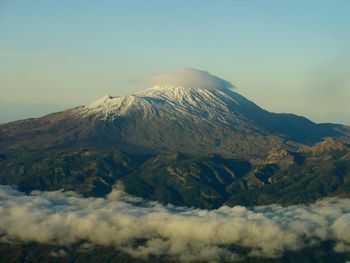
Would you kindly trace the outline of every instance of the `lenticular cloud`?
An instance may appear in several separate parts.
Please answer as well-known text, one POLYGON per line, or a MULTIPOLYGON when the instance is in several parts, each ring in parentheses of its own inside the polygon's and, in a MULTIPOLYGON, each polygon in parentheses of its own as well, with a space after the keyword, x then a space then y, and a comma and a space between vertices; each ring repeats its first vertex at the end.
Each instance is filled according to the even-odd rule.
POLYGON ((119 191, 114 191, 106 198, 83 198, 71 192, 40 192, 36 191, 26 195, 7 186, 0 186, 0 239, 7 242, 16 241, 61 244, 69 245, 80 241, 84 241, 93 245, 110 245, 135 257, 147 257, 151 255, 173 257, 182 261, 201 260, 235 260, 241 258, 228 247, 237 246, 248 250, 248 256, 267 257, 276 257, 288 250, 293 251, 298 250, 308 245, 314 245, 325 240, 333 240, 337 243, 334 250, 345 251, 350 249, 350 200, 330 198, 322 200, 308 206, 303 205, 286 207, 281 207, 276 205, 266 206, 261 206, 250 209, 238 206, 232 208, 224 206, 216 210, 205 210, 164 206, 155 202, 145 202, 140 199, 129 196, 119 191))
POLYGON ((180 69, 162 73, 152 75, 145 79, 145 81, 154 85, 168 86, 180 86, 188 88, 193 88, 216 89, 220 89, 231 88, 234 86, 227 81, 224 80, 210 74, 208 72, 190 68, 185 69, 180 69))

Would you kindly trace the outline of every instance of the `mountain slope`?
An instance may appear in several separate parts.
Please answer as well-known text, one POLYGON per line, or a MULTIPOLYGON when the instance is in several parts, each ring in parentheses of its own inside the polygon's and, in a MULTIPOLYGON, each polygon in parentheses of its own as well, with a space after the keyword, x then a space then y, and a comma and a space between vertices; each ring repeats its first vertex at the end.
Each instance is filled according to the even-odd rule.
POLYGON ((76 111, 77 117, 90 118, 97 122, 103 120, 118 129, 112 137, 118 137, 124 142, 161 151, 168 150, 189 153, 217 153, 239 158, 246 157, 261 157, 267 150, 278 145, 287 145, 291 148, 299 143, 317 142, 326 136, 338 136, 342 135, 332 127, 326 127, 314 123, 302 117, 290 114, 276 114, 265 111, 250 101, 230 89, 189 88, 180 86, 157 86, 130 96, 118 97, 107 96, 91 104, 76 111), (142 126, 142 130, 137 128, 142 126))

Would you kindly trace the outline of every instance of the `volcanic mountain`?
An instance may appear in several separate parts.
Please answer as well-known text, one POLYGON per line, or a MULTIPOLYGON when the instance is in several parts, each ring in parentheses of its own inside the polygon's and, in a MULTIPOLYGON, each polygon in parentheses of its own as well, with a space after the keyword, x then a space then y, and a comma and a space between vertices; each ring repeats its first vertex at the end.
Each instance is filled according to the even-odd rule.
MULTIPOLYGON (((41 189, 59 189, 74 190, 87 195, 105 195, 115 186, 124 187, 128 192, 151 199, 178 204, 213 207, 226 203, 265 203, 286 199, 291 193, 284 192, 291 178, 300 183, 300 176, 307 173, 308 183, 319 180, 322 176, 317 177, 313 161, 318 158, 327 160, 327 174, 334 179, 334 168, 341 177, 333 188, 310 194, 310 200, 322 195, 348 192, 348 157, 350 130, 347 126, 331 124, 317 124, 305 118, 292 114, 279 114, 268 112, 237 93, 230 83, 204 72, 193 69, 184 69, 149 77, 154 87, 126 96, 106 96, 88 105, 34 119, 28 119, 0 125, 0 182, 17 185, 24 190, 41 189), (319 143, 326 137, 332 136, 316 147, 311 145, 319 143), (333 149, 343 149, 329 157, 333 149), (325 146, 326 151, 317 150, 325 146), (312 154, 316 149, 319 155, 312 154), (263 200, 259 193, 265 194, 263 200)), ((292 196, 287 202, 299 202, 292 196)))

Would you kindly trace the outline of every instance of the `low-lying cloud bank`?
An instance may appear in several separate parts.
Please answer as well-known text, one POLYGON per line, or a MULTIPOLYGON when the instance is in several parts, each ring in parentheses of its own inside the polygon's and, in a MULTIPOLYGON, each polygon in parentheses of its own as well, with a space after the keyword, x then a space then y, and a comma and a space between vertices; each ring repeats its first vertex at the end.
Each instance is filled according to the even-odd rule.
POLYGON ((252 209, 237 206, 232 208, 224 206, 216 210, 204 210, 164 206, 155 202, 144 202, 140 199, 131 197, 119 191, 112 192, 106 199, 100 198, 83 198, 71 192, 36 192, 26 195, 8 186, 0 186, 0 240, 4 242, 15 241, 35 241, 41 243, 63 244, 67 245, 82 241, 98 245, 111 245, 136 257, 145 257, 152 255, 175 257, 180 260, 233 260, 241 258, 231 246, 238 246, 249 251, 247 256, 275 257, 287 250, 295 251, 309 245, 316 245, 325 240, 332 240, 336 242, 335 250, 341 252, 350 251, 350 199, 339 199, 331 198, 322 200, 308 206, 301 205, 297 206, 281 207, 276 205, 256 207, 252 209))

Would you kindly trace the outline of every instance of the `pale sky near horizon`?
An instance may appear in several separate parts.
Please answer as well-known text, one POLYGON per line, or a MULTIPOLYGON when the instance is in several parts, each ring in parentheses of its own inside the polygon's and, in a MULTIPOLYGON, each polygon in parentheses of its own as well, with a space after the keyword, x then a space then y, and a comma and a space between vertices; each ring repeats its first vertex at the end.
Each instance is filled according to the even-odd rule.
POLYGON ((207 71, 234 84, 238 92, 267 110, 278 112, 291 112, 305 116, 316 122, 332 122, 350 125, 350 1, 344 0, 269 0, 263 1, 255 0, 186 0, 172 1, 160 0, 136 1, 48 0, 27 1, 23 0, 0 0, 0 122, 40 115, 91 102, 105 95, 124 95, 145 88, 138 80, 153 73, 189 67, 207 71))

